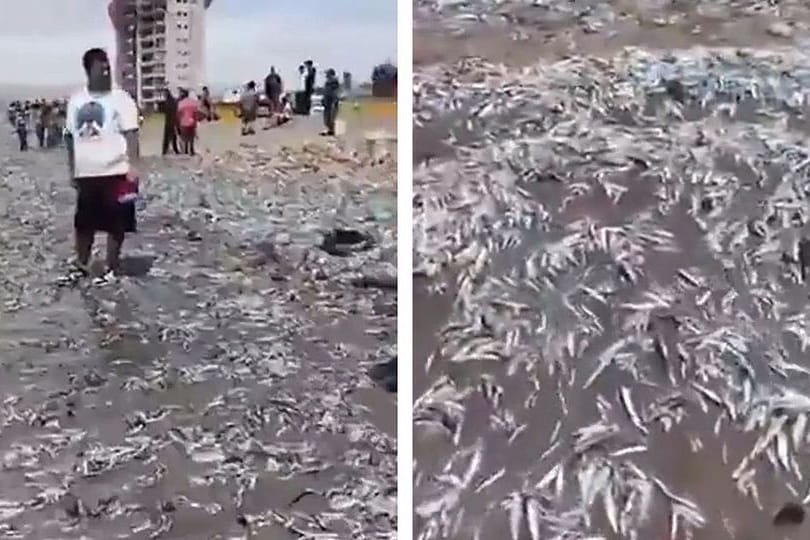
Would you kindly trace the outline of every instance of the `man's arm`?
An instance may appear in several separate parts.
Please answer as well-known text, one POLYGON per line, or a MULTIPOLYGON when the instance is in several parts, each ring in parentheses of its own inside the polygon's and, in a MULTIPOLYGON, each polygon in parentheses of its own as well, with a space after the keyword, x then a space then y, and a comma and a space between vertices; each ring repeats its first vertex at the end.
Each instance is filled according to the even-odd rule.
POLYGON ((119 90, 120 107, 119 110, 121 124, 120 128, 126 142, 127 152, 130 168, 138 172, 140 163, 139 122, 137 105, 130 95, 124 91, 119 90))
POLYGON ((131 167, 139 171, 140 157, 139 132, 137 128, 133 130, 125 131, 124 135, 126 142, 128 158, 131 167))
POLYGON ((64 139, 66 148, 67 149, 68 163, 69 178, 72 184, 75 180, 75 157, 74 142, 72 133, 67 132, 64 139))
POLYGON ((72 129, 71 121, 73 117, 73 110, 75 105, 72 99, 68 103, 65 118, 65 135, 64 139, 68 158, 68 163, 69 179, 72 185, 75 181, 76 176, 75 159, 75 154, 74 135, 72 129))

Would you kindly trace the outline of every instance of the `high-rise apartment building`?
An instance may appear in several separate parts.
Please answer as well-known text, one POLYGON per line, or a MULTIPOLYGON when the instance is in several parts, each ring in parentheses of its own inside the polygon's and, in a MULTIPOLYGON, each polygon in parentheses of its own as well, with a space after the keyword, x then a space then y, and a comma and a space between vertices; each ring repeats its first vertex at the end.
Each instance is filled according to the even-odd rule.
POLYGON ((197 91, 206 84, 205 63, 205 12, 213 0, 111 0, 108 9, 116 34, 116 52, 114 66, 116 83, 134 97, 143 110, 153 110, 162 98, 162 91, 166 88, 175 89, 179 87, 197 91))

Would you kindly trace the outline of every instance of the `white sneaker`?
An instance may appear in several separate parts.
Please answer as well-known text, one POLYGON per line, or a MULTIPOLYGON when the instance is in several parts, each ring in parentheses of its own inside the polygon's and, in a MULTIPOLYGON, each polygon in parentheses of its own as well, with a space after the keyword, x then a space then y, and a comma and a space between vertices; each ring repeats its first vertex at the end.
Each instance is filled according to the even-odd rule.
POLYGON ((101 276, 93 279, 93 284, 98 286, 102 286, 108 284, 116 282, 116 276, 114 272, 110 270, 101 276))

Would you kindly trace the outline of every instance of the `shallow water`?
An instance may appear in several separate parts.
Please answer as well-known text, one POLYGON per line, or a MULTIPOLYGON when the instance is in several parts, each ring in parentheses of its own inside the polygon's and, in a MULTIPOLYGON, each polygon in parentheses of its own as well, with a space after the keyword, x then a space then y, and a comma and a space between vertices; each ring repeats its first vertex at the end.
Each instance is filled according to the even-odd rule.
POLYGON ((72 189, 67 185, 62 151, 17 154, 8 135, 0 136, 0 242, 3 273, 0 283, 0 538, 299 538, 314 534, 363 538, 394 537, 396 528, 396 468, 395 399, 366 376, 366 369, 395 356, 395 294, 384 290, 355 288, 349 284, 359 271, 391 272, 395 242, 392 218, 377 219, 368 201, 390 208, 395 195, 375 170, 357 170, 354 184, 287 167, 282 178, 272 176, 284 165, 268 166, 269 158, 256 159, 251 177, 237 161, 204 168, 183 159, 147 162, 146 207, 139 217, 139 233, 126 240, 125 277, 111 283, 70 279, 72 189), (342 258, 332 257, 317 248, 321 233, 337 225, 370 230, 377 241, 373 249, 342 258))

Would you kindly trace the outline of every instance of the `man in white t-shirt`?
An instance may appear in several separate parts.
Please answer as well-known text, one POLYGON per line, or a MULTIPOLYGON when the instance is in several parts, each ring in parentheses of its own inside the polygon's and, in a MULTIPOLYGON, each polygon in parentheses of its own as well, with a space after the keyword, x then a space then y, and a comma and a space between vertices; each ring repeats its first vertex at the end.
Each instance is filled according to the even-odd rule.
POLYGON ((74 219, 77 265, 86 274, 89 265, 95 233, 101 231, 108 233, 107 252, 107 266, 112 273, 119 269, 120 255, 125 233, 135 231, 136 227, 134 197, 137 193, 139 150, 138 130, 139 126, 137 105, 127 92, 112 87, 110 64, 106 52, 95 47, 83 55, 83 65, 88 81, 87 86, 73 95, 68 102, 66 118, 67 147, 71 181, 77 192, 77 204, 74 219))

